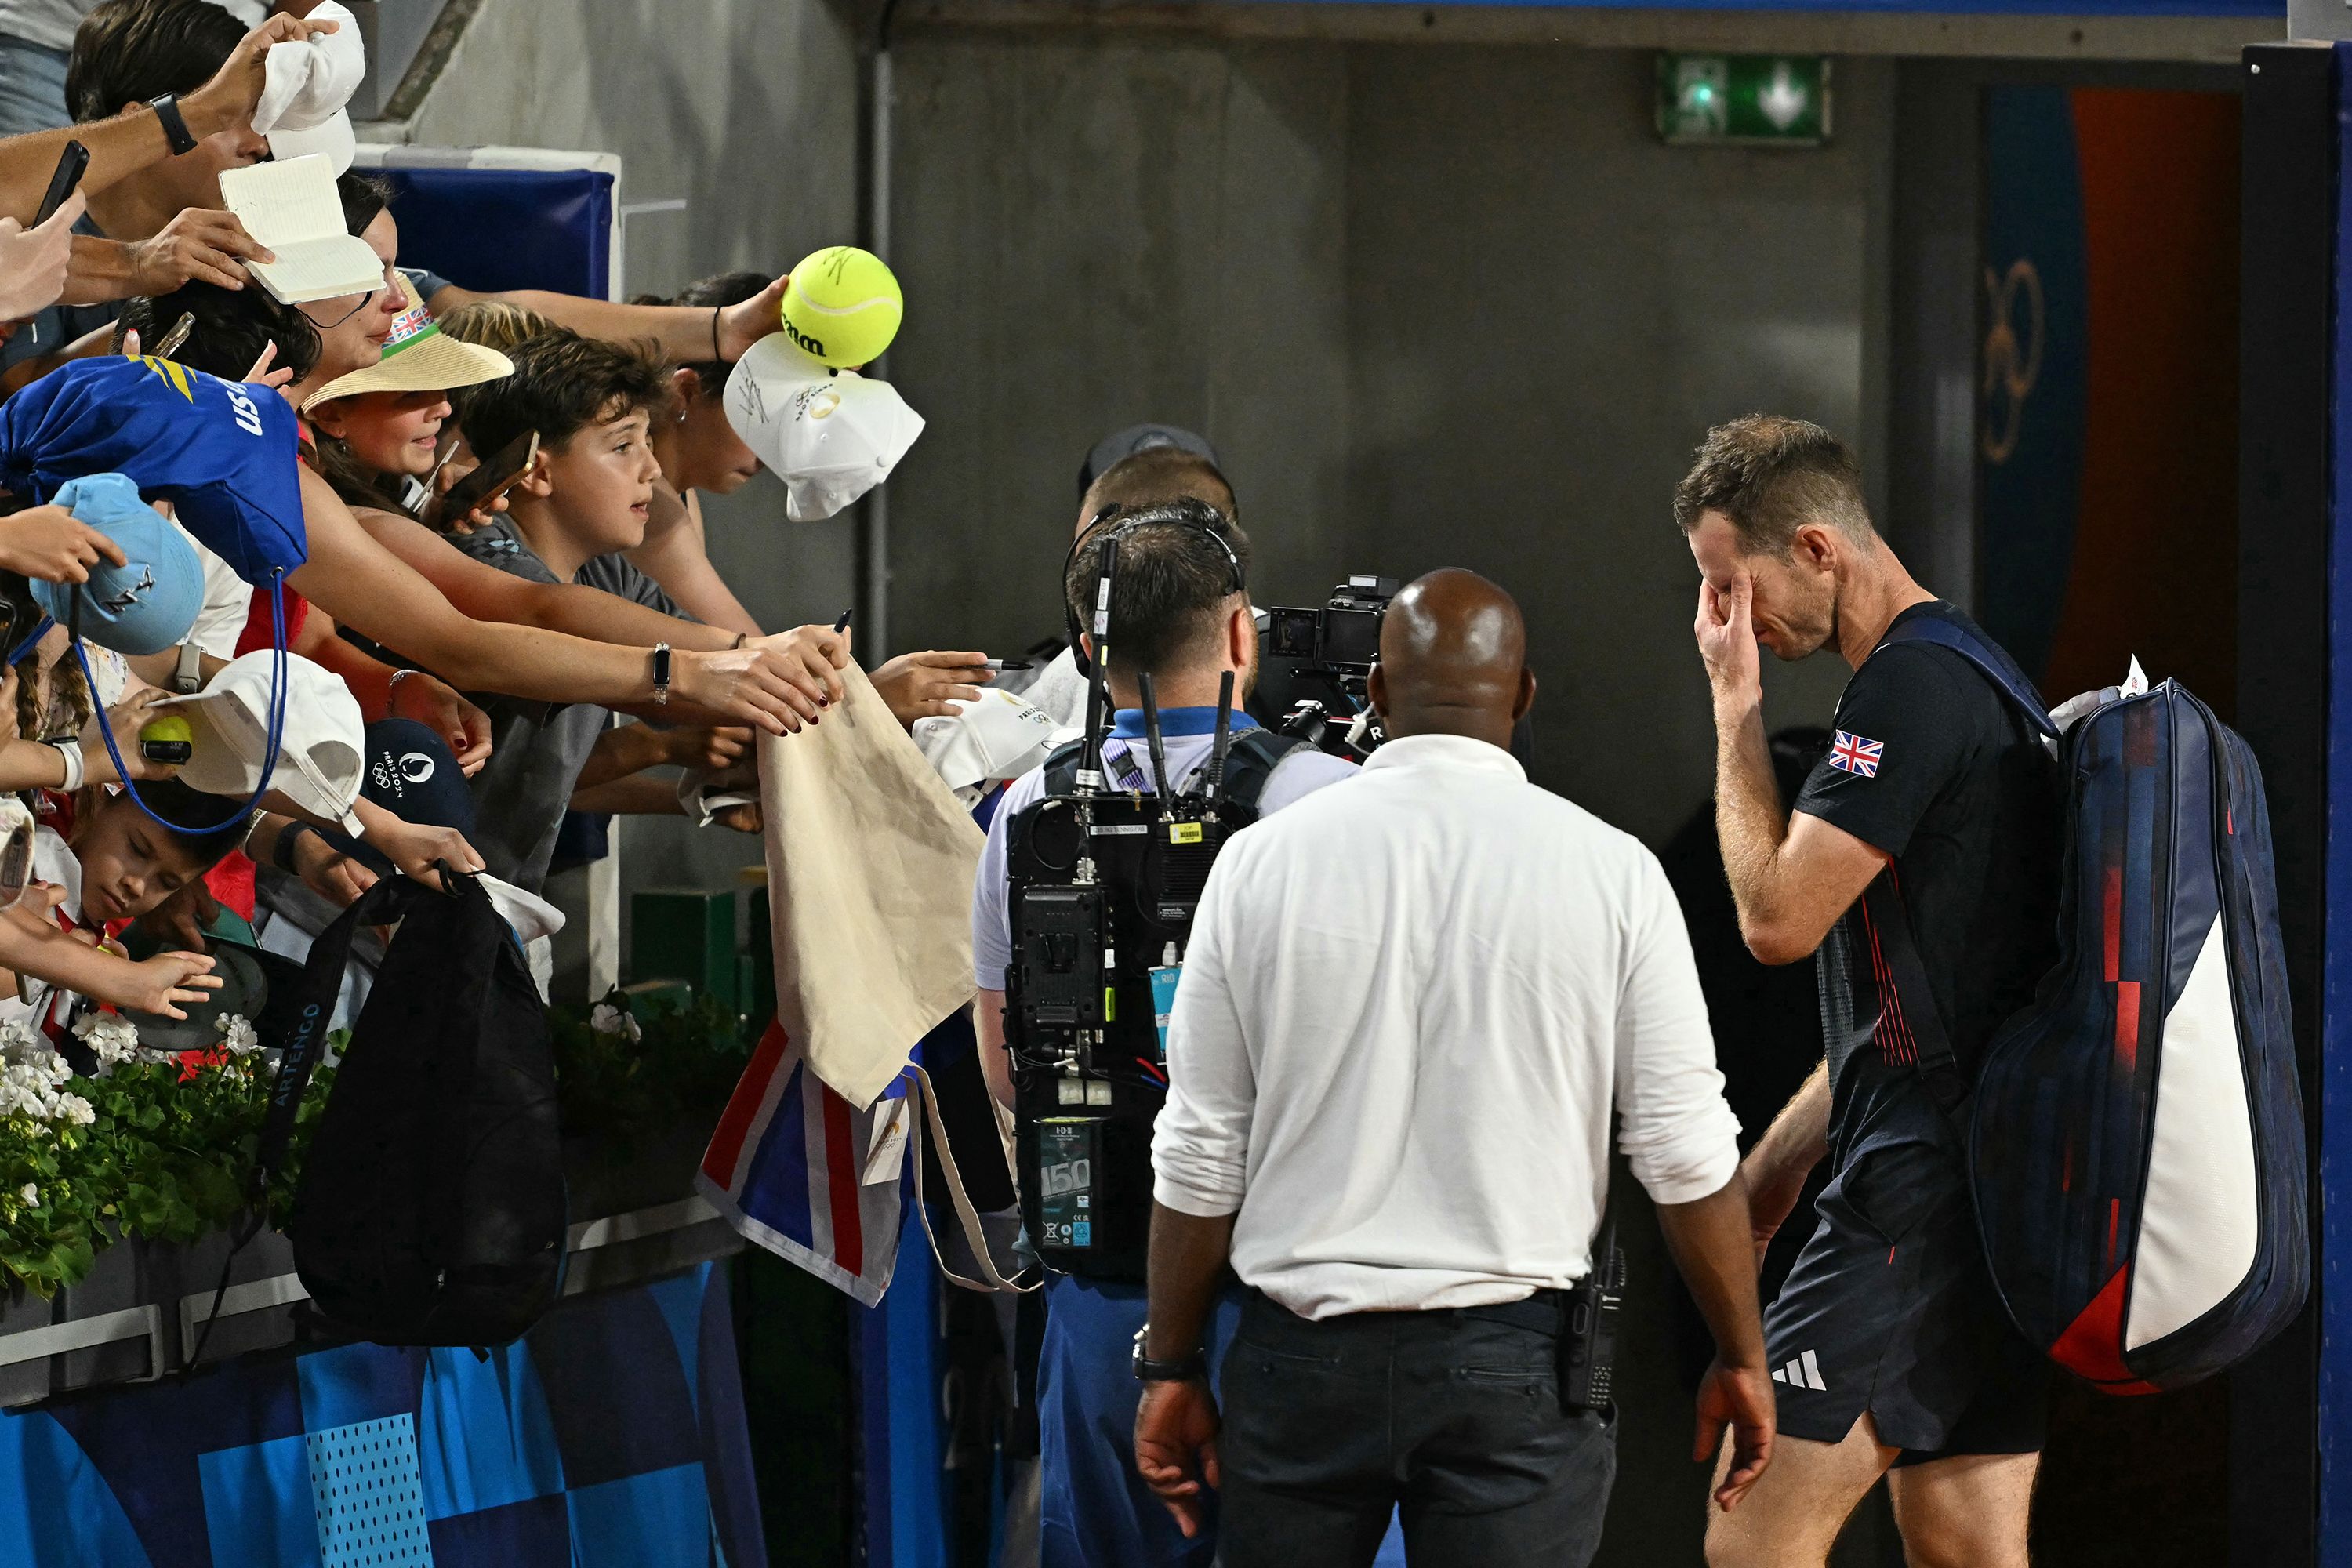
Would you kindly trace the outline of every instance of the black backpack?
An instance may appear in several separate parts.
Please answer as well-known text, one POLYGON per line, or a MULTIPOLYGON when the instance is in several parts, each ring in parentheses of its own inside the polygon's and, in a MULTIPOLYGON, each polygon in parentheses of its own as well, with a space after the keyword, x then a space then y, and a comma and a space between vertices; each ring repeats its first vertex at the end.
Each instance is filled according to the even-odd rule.
POLYGON ((280 1163, 360 927, 398 921, 304 1161, 289 1229, 300 1280, 329 1329, 384 1344, 484 1347, 515 1341, 555 1304, 562 1284, 567 1225, 551 1030, 522 952, 478 881, 444 873, 454 893, 399 876, 382 879, 317 939, 308 958, 301 1004, 288 1035, 259 1152, 265 1176, 280 1163))

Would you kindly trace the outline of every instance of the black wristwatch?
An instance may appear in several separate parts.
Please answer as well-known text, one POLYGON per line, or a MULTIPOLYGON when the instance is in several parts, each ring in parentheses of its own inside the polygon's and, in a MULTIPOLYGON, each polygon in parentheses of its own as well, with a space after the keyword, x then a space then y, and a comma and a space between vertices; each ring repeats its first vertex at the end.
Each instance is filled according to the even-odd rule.
POLYGON ((194 149, 198 143, 187 126, 175 94, 167 92, 149 100, 149 106, 154 110, 164 131, 173 156, 184 154, 194 149))
POLYGON ((672 649, 667 642, 656 644, 653 652, 653 702, 657 706, 666 705, 669 700, 672 676, 672 649))
POLYGON ((1136 1380, 1142 1383, 1191 1381, 1206 1377, 1208 1369, 1205 1353, 1197 1349, 1181 1358, 1166 1361, 1150 1359, 1146 1352, 1148 1324, 1134 1335, 1130 1368, 1136 1380))
POLYGON ((309 823, 297 820, 290 822, 280 833, 273 850, 272 862, 278 869, 293 876, 300 876, 295 858, 300 837, 307 833, 316 833, 317 829, 309 823))

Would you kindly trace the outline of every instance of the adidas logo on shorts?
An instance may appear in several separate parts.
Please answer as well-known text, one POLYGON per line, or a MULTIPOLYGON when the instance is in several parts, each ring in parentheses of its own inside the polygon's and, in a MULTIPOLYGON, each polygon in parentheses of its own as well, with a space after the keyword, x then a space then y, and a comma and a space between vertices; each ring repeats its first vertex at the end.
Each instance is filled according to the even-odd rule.
POLYGON ((1814 1352, 1809 1349, 1782 1367, 1772 1372, 1772 1381, 1815 1391, 1827 1392, 1820 1372, 1814 1352))

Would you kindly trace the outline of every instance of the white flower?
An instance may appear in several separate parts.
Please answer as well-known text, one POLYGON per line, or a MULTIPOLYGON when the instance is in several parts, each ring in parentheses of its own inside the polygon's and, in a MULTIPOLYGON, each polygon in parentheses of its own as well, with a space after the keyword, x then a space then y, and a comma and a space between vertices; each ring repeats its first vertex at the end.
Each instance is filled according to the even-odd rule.
POLYGON ((137 1059, 141 1053, 136 1026, 119 1014, 93 1011, 82 1016, 74 1026, 74 1032, 91 1050, 102 1069, 110 1069, 113 1066, 137 1059))
POLYGON ((36 1184, 27 1181, 21 1188, 18 1194, 24 1206, 28 1208, 39 1206, 41 1201, 39 1189, 36 1184))
POLYGON ((39 1061, 55 1055, 47 1039, 19 1018, 0 1022, 0 1063, 20 1064, 39 1061))
POLYGON ((80 1126, 91 1125, 95 1121, 94 1110, 87 1100, 78 1094, 68 1093, 58 1094, 55 1119, 80 1126))
POLYGON ((71 1078, 71 1068, 38 1037, 23 1030, 26 1039, 8 1032, 22 1026, 0 1026, 0 1117, 18 1115, 47 1121, 57 1116, 60 1101, 59 1087, 71 1078))
POLYGON ((215 1022, 215 1027, 225 1036, 224 1044, 232 1056, 241 1058, 250 1055, 260 1048, 256 1029, 243 1016, 231 1014, 220 1016, 215 1022))
POLYGON ((641 1040, 642 1032, 637 1021, 627 1012, 608 1003, 598 1003, 593 1007, 590 1021, 591 1031, 602 1035, 621 1036, 632 1042, 641 1040))

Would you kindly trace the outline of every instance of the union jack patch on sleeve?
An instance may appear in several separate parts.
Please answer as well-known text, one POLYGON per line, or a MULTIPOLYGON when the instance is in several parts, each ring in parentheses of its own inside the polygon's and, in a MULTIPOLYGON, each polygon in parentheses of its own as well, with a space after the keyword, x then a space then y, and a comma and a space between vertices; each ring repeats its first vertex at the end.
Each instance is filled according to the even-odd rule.
POLYGON ((1863 777, 1874 777, 1883 759, 1884 743, 1840 731, 1834 732, 1834 742, 1827 759, 1829 765, 1863 777))

